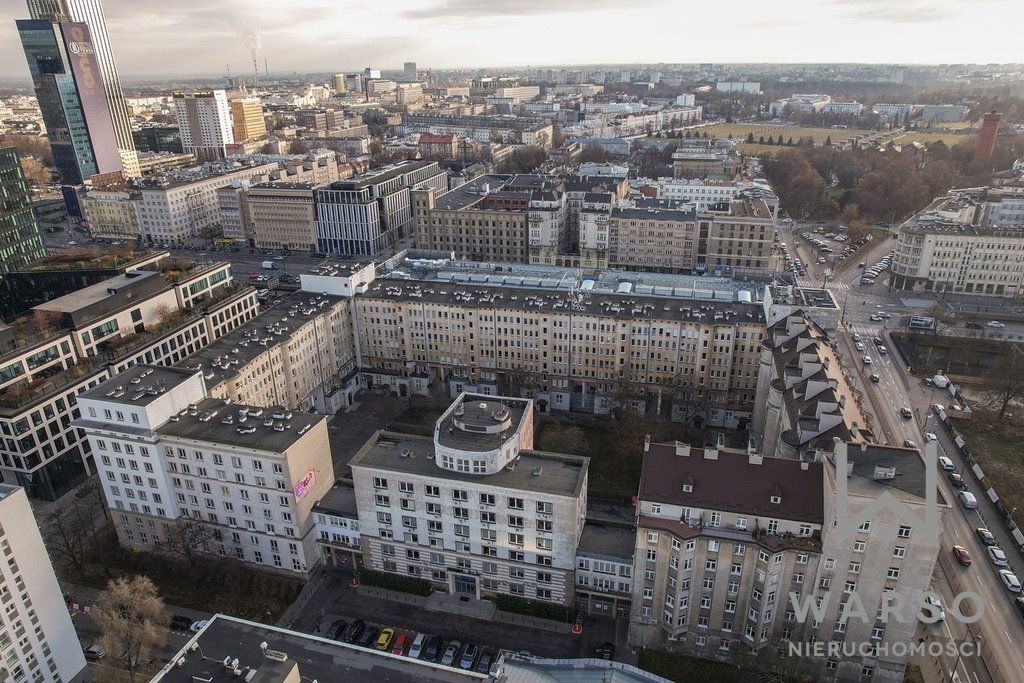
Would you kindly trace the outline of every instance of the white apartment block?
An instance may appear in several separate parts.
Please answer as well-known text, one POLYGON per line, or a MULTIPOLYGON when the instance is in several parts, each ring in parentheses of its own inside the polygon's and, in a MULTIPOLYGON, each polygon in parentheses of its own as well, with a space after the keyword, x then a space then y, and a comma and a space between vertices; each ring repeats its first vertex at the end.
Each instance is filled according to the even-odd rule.
POLYGON ((864 111, 865 106, 857 101, 841 102, 833 102, 826 103, 822 110, 825 114, 832 114, 851 115, 858 116, 864 111))
POLYGON ((84 431, 97 458, 97 468, 122 546, 174 553, 184 542, 201 551, 230 557, 275 571, 306 576, 320 560, 312 506, 335 484, 325 416, 244 405, 208 397, 202 374, 181 369, 138 365, 80 396, 82 415, 74 425, 84 431))
POLYGON ((653 186, 656 198, 661 199, 695 204, 697 210, 703 211, 713 204, 731 201, 739 193, 750 184, 737 181, 715 181, 703 179, 682 179, 660 178, 649 182, 639 181, 639 187, 653 186))
POLYGON ((573 603, 575 554, 585 523, 589 458, 533 451, 534 407, 532 400, 462 394, 436 423, 433 439, 378 431, 351 461, 365 565, 376 570, 418 576, 454 594, 474 599, 501 593, 561 604, 573 603))
POLYGON ((87 443, 70 422, 79 416, 76 396, 107 378, 139 363, 168 364, 178 362, 257 314, 258 306, 254 290, 233 288, 228 263, 183 268, 168 261, 139 265, 152 270, 135 270, 38 306, 34 309, 55 318, 57 328, 48 336, 11 349, 0 357, 0 429, 5 437, 0 443, 0 475, 25 487, 30 496, 54 500, 95 469, 87 443))
POLYGON ((35 681, 49 683, 79 683, 87 679, 86 662, 59 585, 23 488, 2 484, 0 488, 0 597, 4 610, 0 623, 0 676, 6 681, 35 681))
POLYGON ((609 234, 610 218, 612 212, 614 195, 610 193, 593 192, 585 194, 575 207, 578 218, 578 233, 580 260, 580 266, 587 268, 606 268, 608 264, 609 234))
POLYGON ((827 104, 831 102, 831 96, 820 94, 793 94, 792 96, 771 102, 769 108, 769 114, 776 117, 783 114, 787 109, 793 113, 803 114, 814 113, 822 111, 827 104))
POLYGON ((217 190, 231 185, 236 181, 248 179, 278 170, 278 163, 265 163, 239 168, 224 167, 219 171, 203 171, 201 167, 195 172, 140 181, 141 203, 139 210, 139 226, 143 239, 152 243, 166 243, 179 245, 192 238, 209 239, 221 219, 217 190))
POLYGON ((232 116, 226 93, 222 90, 186 93, 177 92, 173 94, 175 113, 179 127, 183 152, 194 154, 198 160, 212 160, 227 157, 227 147, 235 142, 233 133, 232 116))
POLYGON ((351 572, 355 572, 362 567, 362 549, 358 510, 354 488, 350 485, 339 482, 320 499, 313 508, 320 551, 325 566, 339 567, 351 572))
POLYGON ((893 260, 891 286, 903 290, 941 292, 1013 298, 1024 296, 1024 223, 1014 220, 1021 204, 1014 195, 1004 204, 1005 192, 990 190, 999 201, 987 201, 985 190, 952 191, 901 226, 893 260))

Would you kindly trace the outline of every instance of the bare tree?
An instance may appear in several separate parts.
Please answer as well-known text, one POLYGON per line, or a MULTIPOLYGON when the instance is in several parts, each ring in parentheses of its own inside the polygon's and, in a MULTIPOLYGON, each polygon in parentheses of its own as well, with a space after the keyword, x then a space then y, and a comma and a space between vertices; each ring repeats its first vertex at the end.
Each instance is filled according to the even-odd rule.
POLYGON ((55 311, 37 309, 33 311, 32 321, 41 336, 47 339, 58 325, 62 318, 62 314, 55 311))
POLYGON ((52 175, 50 170, 34 157, 30 156, 25 156, 20 158, 20 163, 27 183, 31 186, 39 188, 46 188, 52 180, 52 175))
POLYGON ((218 532, 204 524, 199 520, 186 517, 179 517, 175 522, 169 525, 164 541, 164 549, 171 553, 182 557, 187 563, 189 567, 194 568, 200 555, 210 551, 210 544, 218 539, 218 532))
POLYGON ((947 306, 941 302, 937 302, 928 309, 928 316, 933 317, 935 322, 932 332, 934 337, 938 336, 947 329, 954 326, 958 323, 959 319, 958 315, 947 306))
POLYGON ((999 406, 998 419, 1003 419, 1006 412, 1012 402, 1019 399, 1024 398, 1024 359, 1019 357, 1020 353, 1015 346, 1011 346, 1005 352, 999 355, 982 377, 985 388, 992 394, 992 406, 999 406))
POLYGON ((120 653, 127 666, 130 681, 134 681, 139 667, 152 649, 165 643, 169 616, 153 582, 146 576, 135 576, 130 578, 121 577, 109 582, 105 591, 96 603, 92 613, 93 618, 100 628, 100 643, 107 652, 120 653))
POLYGON ((65 500, 43 519, 43 531, 47 547, 53 557, 60 563, 70 567, 80 578, 84 576, 93 553, 96 549, 99 531, 106 517, 106 510, 99 485, 93 480, 74 496, 67 496, 65 500))

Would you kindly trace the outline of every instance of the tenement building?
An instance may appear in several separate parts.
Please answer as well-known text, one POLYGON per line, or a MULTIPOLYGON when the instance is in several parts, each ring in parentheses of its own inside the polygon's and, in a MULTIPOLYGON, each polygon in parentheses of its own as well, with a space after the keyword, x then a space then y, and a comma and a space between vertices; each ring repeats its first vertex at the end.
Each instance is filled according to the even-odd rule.
POLYGON ((1020 214, 1007 192, 978 190, 952 191, 901 226, 894 256, 890 284, 897 289, 1016 298, 1024 296, 1024 221, 1016 221, 1014 217, 1020 214))
POLYGON ((731 427, 748 422, 753 408, 765 315, 747 285, 731 280, 645 273, 593 272, 549 266, 516 265, 497 272, 492 264, 408 259, 393 261, 390 271, 360 278, 302 275, 304 290, 353 297, 353 326, 363 381, 389 384, 395 392, 425 393, 431 383, 440 381, 453 397, 462 392, 533 396, 540 412, 581 410, 604 414, 621 409, 654 410, 667 414, 673 405, 699 406, 702 421, 731 427))
MULTIPOLYGON (((772 665, 790 652, 790 646, 809 647, 815 643, 834 644, 789 665, 820 681, 902 681, 908 653, 893 644, 914 642, 918 609, 906 607, 900 617, 884 617, 883 605, 921 605, 923 592, 927 590, 939 547, 938 538, 928 532, 925 512, 927 485, 935 491, 935 479, 926 485, 924 460, 917 450, 842 442, 838 437, 831 456, 815 462, 773 458, 725 449, 697 449, 678 443, 646 444, 638 500, 633 600, 629 638, 632 646, 664 649, 756 667, 772 665), (854 526, 847 536, 846 525, 834 525, 842 487, 847 503, 845 520, 854 526), (908 507, 909 513, 878 503, 886 493, 908 507)), ((930 443, 924 456, 934 462, 938 454, 930 443)))
POLYGON ((305 576, 320 561, 312 506, 333 486, 335 478, 324 415, 245 405, 208 397, 202 372, 139 364, 79 396, 81 415, 73 424, 86 434, 94 453, 105 498, 122 546, 186 555, 198 552, 217 554, 281 572, 305 576))
POLYGON ((376 570, 423 578, 455 595, 476 599, 502 594, 561 604, 572 604, 574 563, 586 516, 588 458, 534 451, 534 404, 532 400, 462 393, 436 423, 433 439, 378 431, 351 461, 365 565, 376 570))

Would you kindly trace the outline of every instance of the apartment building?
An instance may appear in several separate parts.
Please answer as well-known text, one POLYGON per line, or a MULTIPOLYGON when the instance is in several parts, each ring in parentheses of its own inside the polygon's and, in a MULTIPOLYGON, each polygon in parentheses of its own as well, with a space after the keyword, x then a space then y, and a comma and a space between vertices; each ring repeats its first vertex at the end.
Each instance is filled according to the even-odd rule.
POLYGON ((834 437, 844 442, 874 442, 874 417, 862 407, 862 394, 854 389, 856 368, 847 368, 832 339, 801 309, 771 324, 767 329, 762 343, 757 393, 750 429, 752 437, 758 439, 760 452, 768 457, 821 459, 821 453, 832 451, 834 437))
POLYGON ((362 568, 362 547, 358 511, 354 487, 338 481, 314 506, 313 510, 322 560, 325 566, 337 567, 349 572, 355 572, 362 568))
POLYGON ((421 156, 429 158, 451 159, 456 157, 458 144, 458 138, 454 135, 434 135, 427 133, 419 135, 418 145, 421 156))
POLYGON ((1018 298, 1024 295, 1024 221, 1016 221, 1021 203, 1014 195, 998 190, 976 189, 950 192, 901 226, 892 265, 891 286, 901 290, 941 292, 1010 298, 1018 298))
POLYGON ((305 251, 316 251, 314 192, 315 184, 308 182, 270 182, 251 186, 245 196, 252 236, 256 247, 262 249, 305 251))
POLYGON ((575 581, 577 602, 587 613, 615 618, 629 616, 633 586, 633 557, 636 533, 632 526, 606 524, 587 519, 576 553, 575 581))
MULTIPOLYGON (((722 280, 709 284, 706 278, 609 271, 584 275, 580 270, 521 264, 496 273, 492 264, 408 261, 395 263, 390 273, 365 283, 353 301, 353 322, 364 383, 375 375, 390 376, 400 391, 417 391, 435 381, 443 381, 454 396, 463 391, 533 395, 540 411, 586 410, 602 414, 625 408, 668 410, 673 403, 698 405, 708 423, 734 426, 749 419, 754 398, 765 314, 738 283, 722 280)), ((351 296, 321 279, 307 285, 304 275, 303 288, 351 296)))
POLYGON ((334 473, 324 415, 250 406, 208 397, 202 372, 139 364, 78 397, 82 416, 73 424, 87 434, 120 543, 125 547, 174 553, 187 549, 229 557, 267 569, 305 578, 319 561, 312 505, 334 485, 334 473))
POLYGON ((85 658, 52 566, 24 489, 0 483, 0 592, 3 596, 4 618, 0 627, 0 652, 2 656, 4 677, 13 681, 44 681, 50 683, 80 683, 88 677, 85 658))
POLYGON ((136 242, 140 237, 139 206, 141 195, 134 191, 118 191, 89 189, 81 200, 82 208, 93 239, 136 242))
POLYGON ((183 151, 194 154, 198 160, 210 161, 227 157, 227 147, 234 143, 231 112, 225 91, 222 90, 188 92, 174 92, 173 97, 174 109, 180 132, 183 151))
POLYGON ((787 592, 802 591, 816 583, 822 552, 822 532, 825 518, 823 466, 819 463, 763 458, 757 454, 710 448, 698 449, 679 443, 648 443, 645 447, 638 501, 632 612, 630 618, 629 642, 632 646, 672 650, 709 658, 730 659, 777 642, 786 619, 787 592))
POLYGON ((139 208, 139 221, 140 231, 144 240, 153 243, 183 244, 187 239, 198 238, 207 239, 214 233, 215 227, 220 221, 220 214, 217 189, 230 186, 235 182, 270 173, 278 169, 278 163, 254 163, 238 169, 235 165, 210 165, 157 178, 140 180, 141 204, 139 208))
POLYGON ((413 227, 410 200, 410 189, 417 186, 434 187, 440 189, 447 187, 447 175, 436 162, 420 161, 407 161, 372 171, 353 178, 332 183, 327 187, 318 188, 315 193, 317 251, 332 253, 371 256, 395 247, 398 241, 410 235, 413 227))
POLYGON ((263 111, 262 104, 259 98, 241 98, 239 99, 231 100, 229 104, 232 124, 232 133, 234 142, 239 143, 264 139, 268 136, 263 111))
POLYGON ((54 500, 95 470, 87 443, 71 423, 79 414, 77 395, 138 363, 170 364, 178 362, 258 313, 255 290, 233 287, 228 263, 188 267, 165 261, 147 270, 131 271, 35 307, 38 317, 50 323, 40 334, 30 337, 11 327, 0 331, 10 341, 0 359, 0 430, 5 436, 0 447, 0 475, 25 487, 30 497, 54 500))
POLYGON ((459 137, 467 137, 484 142, 519 143, 525 145, 535 145, 545 149, 550 148, 553 132, 553 125, 549 120, 509 116, 498 116, 405 112, 397 129, 399 136, 411 133, 427 133, 437 135, 455 134, 459 137))
POLYGON ((609 230, 615 197, 611 192, 589 192, 570 200, 570 213, 574 214, 578 232, 579 265, 585 268, 607 268, 609 264, 609 230))
POLYGON ((462 393, 436 423, 433 439, 378 431, 351 461, 365 565, 374 569, 423 578, 454 595, 474 599, 503 593, 558 604, 571 604, 574 596, 574 559, 585 521, 589 458, 533 451, 534 403, 530 400, 462 393))
POLYGON ((257 318, 235 327, 228 333, 178 362, 178 366, 193 371, 202 371, 210 396, 256 406, 282 406, 291 410, 312 410, 333 414, 338 408, 350 406, 357 368, 350 299, 330 295, 301 293, 289 297, 271 305, 257 318))
MULTIPOLYGON (((750 182, 729 180, 725 181, 702 178, 682 179, 660 178, 656 180, 638 181, 636 189, 643 194, 655 198, 693 204, 698 211, 706 211, 713 205, 730 202, 738 196, 754 187, 758 187, 770 193, 770 188, 760 185, 756 186, 750 182)), ((768 201, 769 208, 773 208, 773 203, 768 201)), ((777 197, 774 204, 777 208, 777 197)))
POLYGON ((491 261, 525 263, 529 261, 529 245, 528 216, 529 194, 507 192, 502 190, 511 176, 489 174, 478 177, 451 190, 430 187, 414 188, 409 193, 415 229, 415 243, 418 249, 454 253, 458 256, 480 261, 491 261))
POLYGON ((666 272, 713 273, 718 275, 767 274, 774 240, 774 215, 763 200, 740 197, 731 201, 712 205, 705 211, 696 211, 691 204, 683 204, 662 200, 635 199, 630 206, 613 208, 609 216, 607 256, 609 265, 630 269, 666 272))
POLYGON ((807 114, 820 112, 832 101, 830 96, 821 94, 793 94, 792 96, 773 101, 769 104, 769 114, 774 117, 782 116, 788 113, 799 114, 807 114))

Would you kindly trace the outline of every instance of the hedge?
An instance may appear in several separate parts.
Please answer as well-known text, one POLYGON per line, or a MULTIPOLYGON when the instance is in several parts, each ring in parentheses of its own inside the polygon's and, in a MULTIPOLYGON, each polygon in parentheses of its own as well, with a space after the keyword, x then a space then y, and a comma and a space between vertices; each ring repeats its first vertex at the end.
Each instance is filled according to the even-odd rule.
POLYGON ((496 607, 502 611, 520 614, 567 623, 573 620, 574 612, 572 608, 560 605, 529 600, 525 598, 504 594, 498 594, 495 598, 496 607))
POLYGON ((408 593, 425 597, 430 595, 433 591, 433 586, 429 581, 418 578, 365 569, 359 569, 358 576, 359 581, 364 584, 396 591, 408 593))

